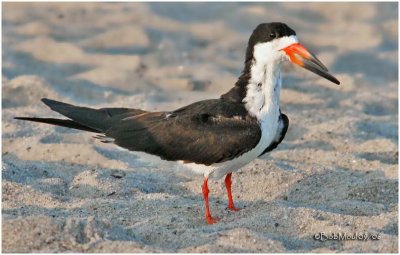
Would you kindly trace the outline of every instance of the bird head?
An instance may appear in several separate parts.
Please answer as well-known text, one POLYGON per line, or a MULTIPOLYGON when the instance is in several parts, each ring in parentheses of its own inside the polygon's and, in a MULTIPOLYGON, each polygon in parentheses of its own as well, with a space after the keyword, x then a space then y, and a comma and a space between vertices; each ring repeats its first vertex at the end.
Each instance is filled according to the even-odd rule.
POLYGON ((250 37, 246 55, 246 60, 253 59, 257 62, 261 62, 267 65, 270 63, 280 63, 285 61, 289 61, 294 64, 302 67, 337 84, 341 84, 335 77, 328 73, 328 69, 319 61, 317 57, 300 44, 296 35, 295 31, 285 24, 275 22, 273 23, 265 23, 258 25, 250 37))

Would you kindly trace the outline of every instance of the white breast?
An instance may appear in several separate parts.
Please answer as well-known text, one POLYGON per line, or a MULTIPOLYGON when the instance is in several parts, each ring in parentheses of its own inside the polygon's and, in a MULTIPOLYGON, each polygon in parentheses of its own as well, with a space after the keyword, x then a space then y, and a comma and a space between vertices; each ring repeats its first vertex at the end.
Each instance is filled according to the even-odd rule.
POLYGON ((214 164, 209 166, 193 163, 186 163, 180 162, 181 167, 185 167, 198 174, 204 174, 204 176, 211 178, 218 179, 230 172, 234 172, 258 157, 276 138, 279 126, 279 118, 280 114, 279 107, 279 95, 281 83, 279 74, 274 81, 277 82, 276 87, 272 85, 270 89, 264 89, 269 92, 261 93, 247 93, 251 96, 251 100, 246 97, 249 102, 254 102, 247 106, 250 112, 259 120, 261 131, 261 137, 259 142, 256 147, 240 156, 229 161, 214 164), (268 98, 273 97, 275 98, 268 98))

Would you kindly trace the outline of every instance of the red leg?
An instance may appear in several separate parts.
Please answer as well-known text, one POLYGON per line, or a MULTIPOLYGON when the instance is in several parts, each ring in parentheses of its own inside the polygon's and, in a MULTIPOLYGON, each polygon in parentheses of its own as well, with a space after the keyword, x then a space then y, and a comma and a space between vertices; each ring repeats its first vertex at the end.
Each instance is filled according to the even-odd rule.
POLYGON ((234 204, 232 196, 231 187, 231 177, 232 173, 230 173, 226 175, 225 181, 225 185, 227 190, 228 200, 228 209, 235 211, 239 211, 240 209, 235 207, 234 204))
POLYGON ((203 195, 205 203, 206 209, 206 215, 205 213, 207 223, 209 224, 213 224, 217 222, 218 221, 212 218, 209 207, 208 195, 209 193, 208 184, 208 178, 206 177, 205 176, 204 181, 202 187, 203 195))

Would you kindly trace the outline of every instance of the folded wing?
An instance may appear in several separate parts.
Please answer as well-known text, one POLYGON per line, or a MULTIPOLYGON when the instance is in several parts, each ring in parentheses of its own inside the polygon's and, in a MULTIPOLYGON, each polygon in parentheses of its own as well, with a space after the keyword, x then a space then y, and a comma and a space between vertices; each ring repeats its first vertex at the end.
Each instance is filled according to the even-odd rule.
POLYGON ((254 148, 259 142, 261 135, 261 131, 256 120, 252 118, 241 118, 241 116, 228 116, 218 115, 213 112, 204 112, 197 113, 185 113, 179 112, 165 113, 161 112, 157 113, 148 113, 123 119, 105 132, 105 135, 114 139, 115 144, 133 151, 142 151, 159 156, 163 159, 170 160, 182 160, 188 163, 190 162, 209 165, 226 161, 236 157, 254 148))
POLYGON ((188 163, 196 163, 209 165, 226 161, 234 158, 254 148, 258 143, 261 137, 261 131, 256 119, 248 115, 243 105, 225 101, 220 99, 201 101, 184 107, 172 112, 147 112, 139 109, 117 108, 109 108, 95 109, 76 106, 48 99, 41 100, 53 110, 69 118, 70 119, 34 118, 19 117, 18 119, 40 122, 99 133, 98 138, 105 142, 113 141, 117 145, 132 151, 140 151, 155 155, 167 160, 181 160, 188 163))

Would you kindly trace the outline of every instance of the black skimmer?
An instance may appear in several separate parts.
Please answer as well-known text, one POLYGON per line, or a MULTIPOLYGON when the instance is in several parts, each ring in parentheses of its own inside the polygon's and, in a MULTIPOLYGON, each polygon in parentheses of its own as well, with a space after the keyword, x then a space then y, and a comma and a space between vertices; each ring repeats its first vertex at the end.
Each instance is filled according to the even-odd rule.
POLYGON ((234 206, 231 190, 231 174, 256 158, 276 148, 284 138, 289 124, 288 117, 280 112, 281 64, 286 60, 305 68, 339 85, 338 80, 328 73, 328 69, 311 53, 299 43, 294 30, 282 23, 265 23, 257 26, 250 37, 246 53, 244 70, 232 89, 218 99, 199 101, 170 112, 151 112, 138 109, 120 108, 109 108, 95 109, 72 105, 48 99, 41 100, 53 110, 63 115, 69 119, 17 117, 16 119, 39 122, 92 132, 98 133, 97 138, 104 142, 110 142, 132 151, 139 151, 158 156, 162 159, 177 162, 186 168, 205 176, 202 188, 205 204, 205 214, 207 223, 212 224, 216 222, 210 212, 208 199, 209 191, 207 183, 209 178, 220 178, 224 176, 228 199, 228 208, 235 211, 240 210, 234 206))

